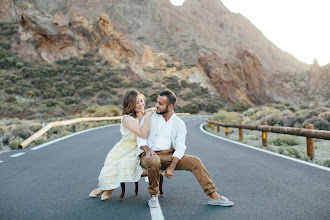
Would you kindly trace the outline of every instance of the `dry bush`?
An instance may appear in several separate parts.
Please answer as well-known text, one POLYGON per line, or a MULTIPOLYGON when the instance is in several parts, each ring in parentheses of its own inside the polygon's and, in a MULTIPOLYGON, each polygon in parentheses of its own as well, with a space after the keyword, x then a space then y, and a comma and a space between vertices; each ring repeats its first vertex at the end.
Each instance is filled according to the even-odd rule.
POLYGON ((270 138, 269 144, 272 144, 276 146, 288 146, 299 145, 300 143, 299 139, 298 138, 294 136, 286 135, 282 134, 284 135, 278 135, 278 136, 271 139, 270 138))
POLYGON ((213 118, 216 122, 217 121, 225 123, 237 123, 242 121, 242 119, 238 113, 234 112, 228 112, 224 110, 221 110, 213 115, 213 118))
POLYGON ((324 112, 318 115, 319 118, 322 118, 328 121, 329 123, 330 121, 330 111, 326 111, 328 112, 324 112))
POLYGON ((111 105, 102 106, 96 105, 89 107, 83 112, 81 114, 82 117, 104 117, 119 116, 121 115, 121 111, 115 106, 111 105))

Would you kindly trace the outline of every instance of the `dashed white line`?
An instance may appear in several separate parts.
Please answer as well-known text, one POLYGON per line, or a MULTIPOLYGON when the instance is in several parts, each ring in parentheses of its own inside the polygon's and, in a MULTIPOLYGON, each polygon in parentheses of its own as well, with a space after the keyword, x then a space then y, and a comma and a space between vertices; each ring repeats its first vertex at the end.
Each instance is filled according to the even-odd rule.
POLYGON ((205 133, 211 136, 233 143, 255 150, 265 152, 263 153, 271 154, 275 156, 284 158, 290 160, 300 163, 310 166, 314 167, 328 171, 330 171, 330 168, 324 167, 323 166, 312 163, 294 158, 280 154, 269 151, 255 147, 238 142, 221 137, 208 132, 203 129, 203 126, 207 123, 204 123, 200 125, 200 130, 205 133))
POLYGON ((163 220, 165 219, 162 212, 160 205, 159 206, 158 208, 151 208, 150 206, 150 211, 152 220, 163 220))
POLYGON ((0 161, 1 164, 3 161, 0 161))
POLYGON ((14 158, 17 157, 18 157, 25 154, 26 153, 18 153, 13 155, 9 156, 14 158))

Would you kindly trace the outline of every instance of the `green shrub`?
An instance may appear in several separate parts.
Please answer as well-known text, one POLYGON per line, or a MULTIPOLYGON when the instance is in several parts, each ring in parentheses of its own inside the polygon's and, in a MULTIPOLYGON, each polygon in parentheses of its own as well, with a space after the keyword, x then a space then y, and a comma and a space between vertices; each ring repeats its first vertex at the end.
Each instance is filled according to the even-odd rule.
POLYGON ((195 114, 199 113, 200 110, 197 104, 193 103, 190 103, 186 105, 181 108, 181 111, 186 113, 195 114))
POLYGON ((17 149, 19 145, 23 140, 22 138, 16 136, 12 136, 9 141, 9 147, 12 149, 17 149))
POLYGON ((247 104, 230 104, 226 106, 225 109, 226 110, 230 112, 243 112, 249 109, 250 107, 251 109, 251 105, 247 104))
POLYGON ((279 155, 280 154, 284 154, 285 151, 283 147, 280 147, 278 150, 279 155))
POLYGON ((299 139, 297 137, 289 135, 280 135, 271 139, 270 139, 269 143, 274 145, 277 146, 288 146, 299 145, 300 143, 299 139))
POLYGON ((121 114, 121 112, 116 106, 112 105, 108 105, 102 106, 98 105, 94 105, 90 107, 89 107, 84 111, 81 114, 85 117, 103 117, 120 116, 121 114))
POLYGON ((297 158, 301 158, 301 156, 298 150, 294 148, 288 148, 286 149, 288 153, 286 154, 289 156, 291 156, 297 158))
POLYGON ((48 107, 52 107, 58 105, 59 103, 57 100, 53 99, 44 99, 46 100, 42 100, 41 103, 46 105, 48 107))
POLYGON ((330 160, 325 160, 323 164, 324 166, 329 167, 330 167, 330 160))
POLYGON ((213 119, 216 121, 222 122, 225 123, 237 123, 242 121, 238 113, 234 112, 228 112, 224 110, 221 110, 213 115, 213 119))
POLYGON ((218 111, 219 107, 219 105, 214 103, 208 103, 210 104, 206 104, 205 107, 205 111, 212 113, 214 113, 218 111))

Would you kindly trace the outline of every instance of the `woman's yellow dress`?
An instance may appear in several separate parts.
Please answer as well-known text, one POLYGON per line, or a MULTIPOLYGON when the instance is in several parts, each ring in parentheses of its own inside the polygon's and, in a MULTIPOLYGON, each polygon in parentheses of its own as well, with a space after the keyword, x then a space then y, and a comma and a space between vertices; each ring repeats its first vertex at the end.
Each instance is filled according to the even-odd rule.
MULTIPOLYGON (((101 190, 110 190, 119 187, 121 182, 137 182, 140 178, 143 171, 140 165, 140 159, 138 153, 137 139, 135 134, 126 128, 121 123, 120 127, 120 131, 122 135, 121 139, 110 151, 105 159, 104 166, 101 171, 99 177, 99 186, 101 190)), ((124 117, 130 117, 139 123, 139 120, 125 114, 122 119, 122 121, 124 117)))

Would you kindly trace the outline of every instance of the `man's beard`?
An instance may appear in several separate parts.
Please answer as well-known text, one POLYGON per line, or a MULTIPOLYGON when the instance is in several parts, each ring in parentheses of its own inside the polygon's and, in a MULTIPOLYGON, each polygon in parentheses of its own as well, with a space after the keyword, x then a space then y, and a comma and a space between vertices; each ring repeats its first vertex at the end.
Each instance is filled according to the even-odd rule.
POLYGON ((165 110, 166 111, 160 112, 156 112, 157 114, 162 115, 166 114, 168 111, 168 104, 165 110))

